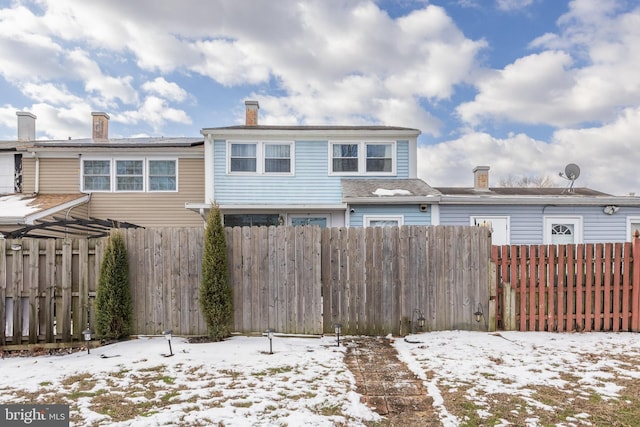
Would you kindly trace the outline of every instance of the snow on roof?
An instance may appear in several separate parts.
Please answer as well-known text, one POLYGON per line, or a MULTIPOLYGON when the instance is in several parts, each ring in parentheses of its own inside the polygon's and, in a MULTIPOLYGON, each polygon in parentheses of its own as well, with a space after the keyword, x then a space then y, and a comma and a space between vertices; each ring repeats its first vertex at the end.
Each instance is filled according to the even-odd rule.
POLYGON ((36 201, 36 197, 30 197, 21 195, 0 196, 0 216, 5 217, 23 217, 40 210, 40 203, 30 204, 36 201))
POLYGON ((372 193, 378 196, 384 196, 405 195, 410 195, 412 194, 409 190, 399 189, 395 189, 391 190, 387 189, 379 188, 372 193))

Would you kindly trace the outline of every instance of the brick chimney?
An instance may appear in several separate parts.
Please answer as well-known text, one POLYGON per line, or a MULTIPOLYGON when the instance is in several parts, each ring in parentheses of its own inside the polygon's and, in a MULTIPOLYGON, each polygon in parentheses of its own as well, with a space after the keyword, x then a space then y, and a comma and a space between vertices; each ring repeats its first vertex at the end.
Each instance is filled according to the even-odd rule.
POLYGON ((474 190, 481 191, 489 191, 489 172, 490 166, 478 166, 473 169, 474 177, 474 190))
POLYGON ((246 111, 246 126, 258 126, 258 112, 259 106, 258 101, 252 101, 248 100, 245 101, 246 111))
POLYGON ((108 123, 110 118, 109 115, 103 112, 92 112, 92 136, 93 140, 102 141, 108 140, 108 123))
POLYGON ((29 112, 16 112, 17 117, 17 121, 18 141, 31 141, 35 140, 35 122, 37 117, 33 114, 29 112))

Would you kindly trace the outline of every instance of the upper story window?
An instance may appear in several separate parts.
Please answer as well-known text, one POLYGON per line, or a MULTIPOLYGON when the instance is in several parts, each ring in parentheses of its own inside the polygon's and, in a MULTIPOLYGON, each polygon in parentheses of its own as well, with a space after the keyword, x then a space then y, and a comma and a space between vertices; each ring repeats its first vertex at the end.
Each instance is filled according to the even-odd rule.
POLYGON ((176 191, 177 187, 177 183, 176 164, 175 160, 149 160, 148 187, 150 191, 176 191))
POLYGON ((82 182, 83 191, 111 191, 111 174, 110 176, 111 164, 111 160, 84 160, 82 170, 83 177, 82 182))
POLYGON ((293 142, 230 142, 228 145, 228 173, 235 173, 262 174, 291 174, 293 170, 293 161, 292 157, 293 147, 293 142))
POLYGON ((343 175, 349 174, 356 175, 396 175, 396 144, 393 142, 366 142, 350 143, 336 142, 330 144, 330 174, 343 175))
POLYGON ((143 191, 143 185, 144 181, 143 172, 143 160, 116 160, 116 191, 143 191))
POLYGON ((82 191, 89 192, 107 192, 111 191, 120 192, 138 192, 177 191, 177 160, 173 159, 82 159, 82 174, 81 181, 82 191))
POLYGON ((358 173, 358 144, 333 144, 332 153, 332 170, 334 173, 349 172, 358 173))
POLYGON ((230 172, 257 172, 257 144, 247 144, 231 143, 230 166, 230 172))

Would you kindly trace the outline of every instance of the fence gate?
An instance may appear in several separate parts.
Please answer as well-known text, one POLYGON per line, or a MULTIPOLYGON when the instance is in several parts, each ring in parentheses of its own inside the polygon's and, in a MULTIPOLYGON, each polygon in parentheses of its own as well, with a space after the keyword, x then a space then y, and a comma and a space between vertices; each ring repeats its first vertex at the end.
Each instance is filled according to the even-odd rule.
POLYGON ((376 228, 331 228, 322 230, 322 267, 324 331, 331 332, 335 323, 341 323, 343 334, 405 334, 418 329, 418 318, 425 318, 424 330, 489 330, 494 323, 492 298, 490 303, 490 283, 491 240, 489 229, 482 227, 458 226, 404 226, 376 228))

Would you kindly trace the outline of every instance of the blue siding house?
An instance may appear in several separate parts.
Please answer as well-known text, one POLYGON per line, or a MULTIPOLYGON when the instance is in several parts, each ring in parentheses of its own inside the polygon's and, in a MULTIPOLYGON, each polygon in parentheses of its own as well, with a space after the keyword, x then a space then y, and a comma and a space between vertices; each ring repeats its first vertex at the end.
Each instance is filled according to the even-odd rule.
POLYGON ((640 198, 633 196, 615 196, 586 188, 533 188, 489 187, 489 166, 479 166, 474 169, 474 187, 436 187, 440 194, 437 212, 432 221, 442 225, 474 225, 491 227, 493 243, 498 245, 509 244, 553 244, 576 243, 619 242, 630 241, 635 232, 640 230, 640 198))
POLYGON ((417 129, 385 126, 282 126, 258 125, 258 102, 246 101, 246 125, 201 129, 205 139, 205 200, 201 203, 188 203, 186 207, 204 213, 213 202, 221 209, 225 226, 265 225, 296 225, 315 224, 323 227, 431 224, 431 204, 435 199, 436 191, 417 177, 417 138, 421 132, 417 129))

